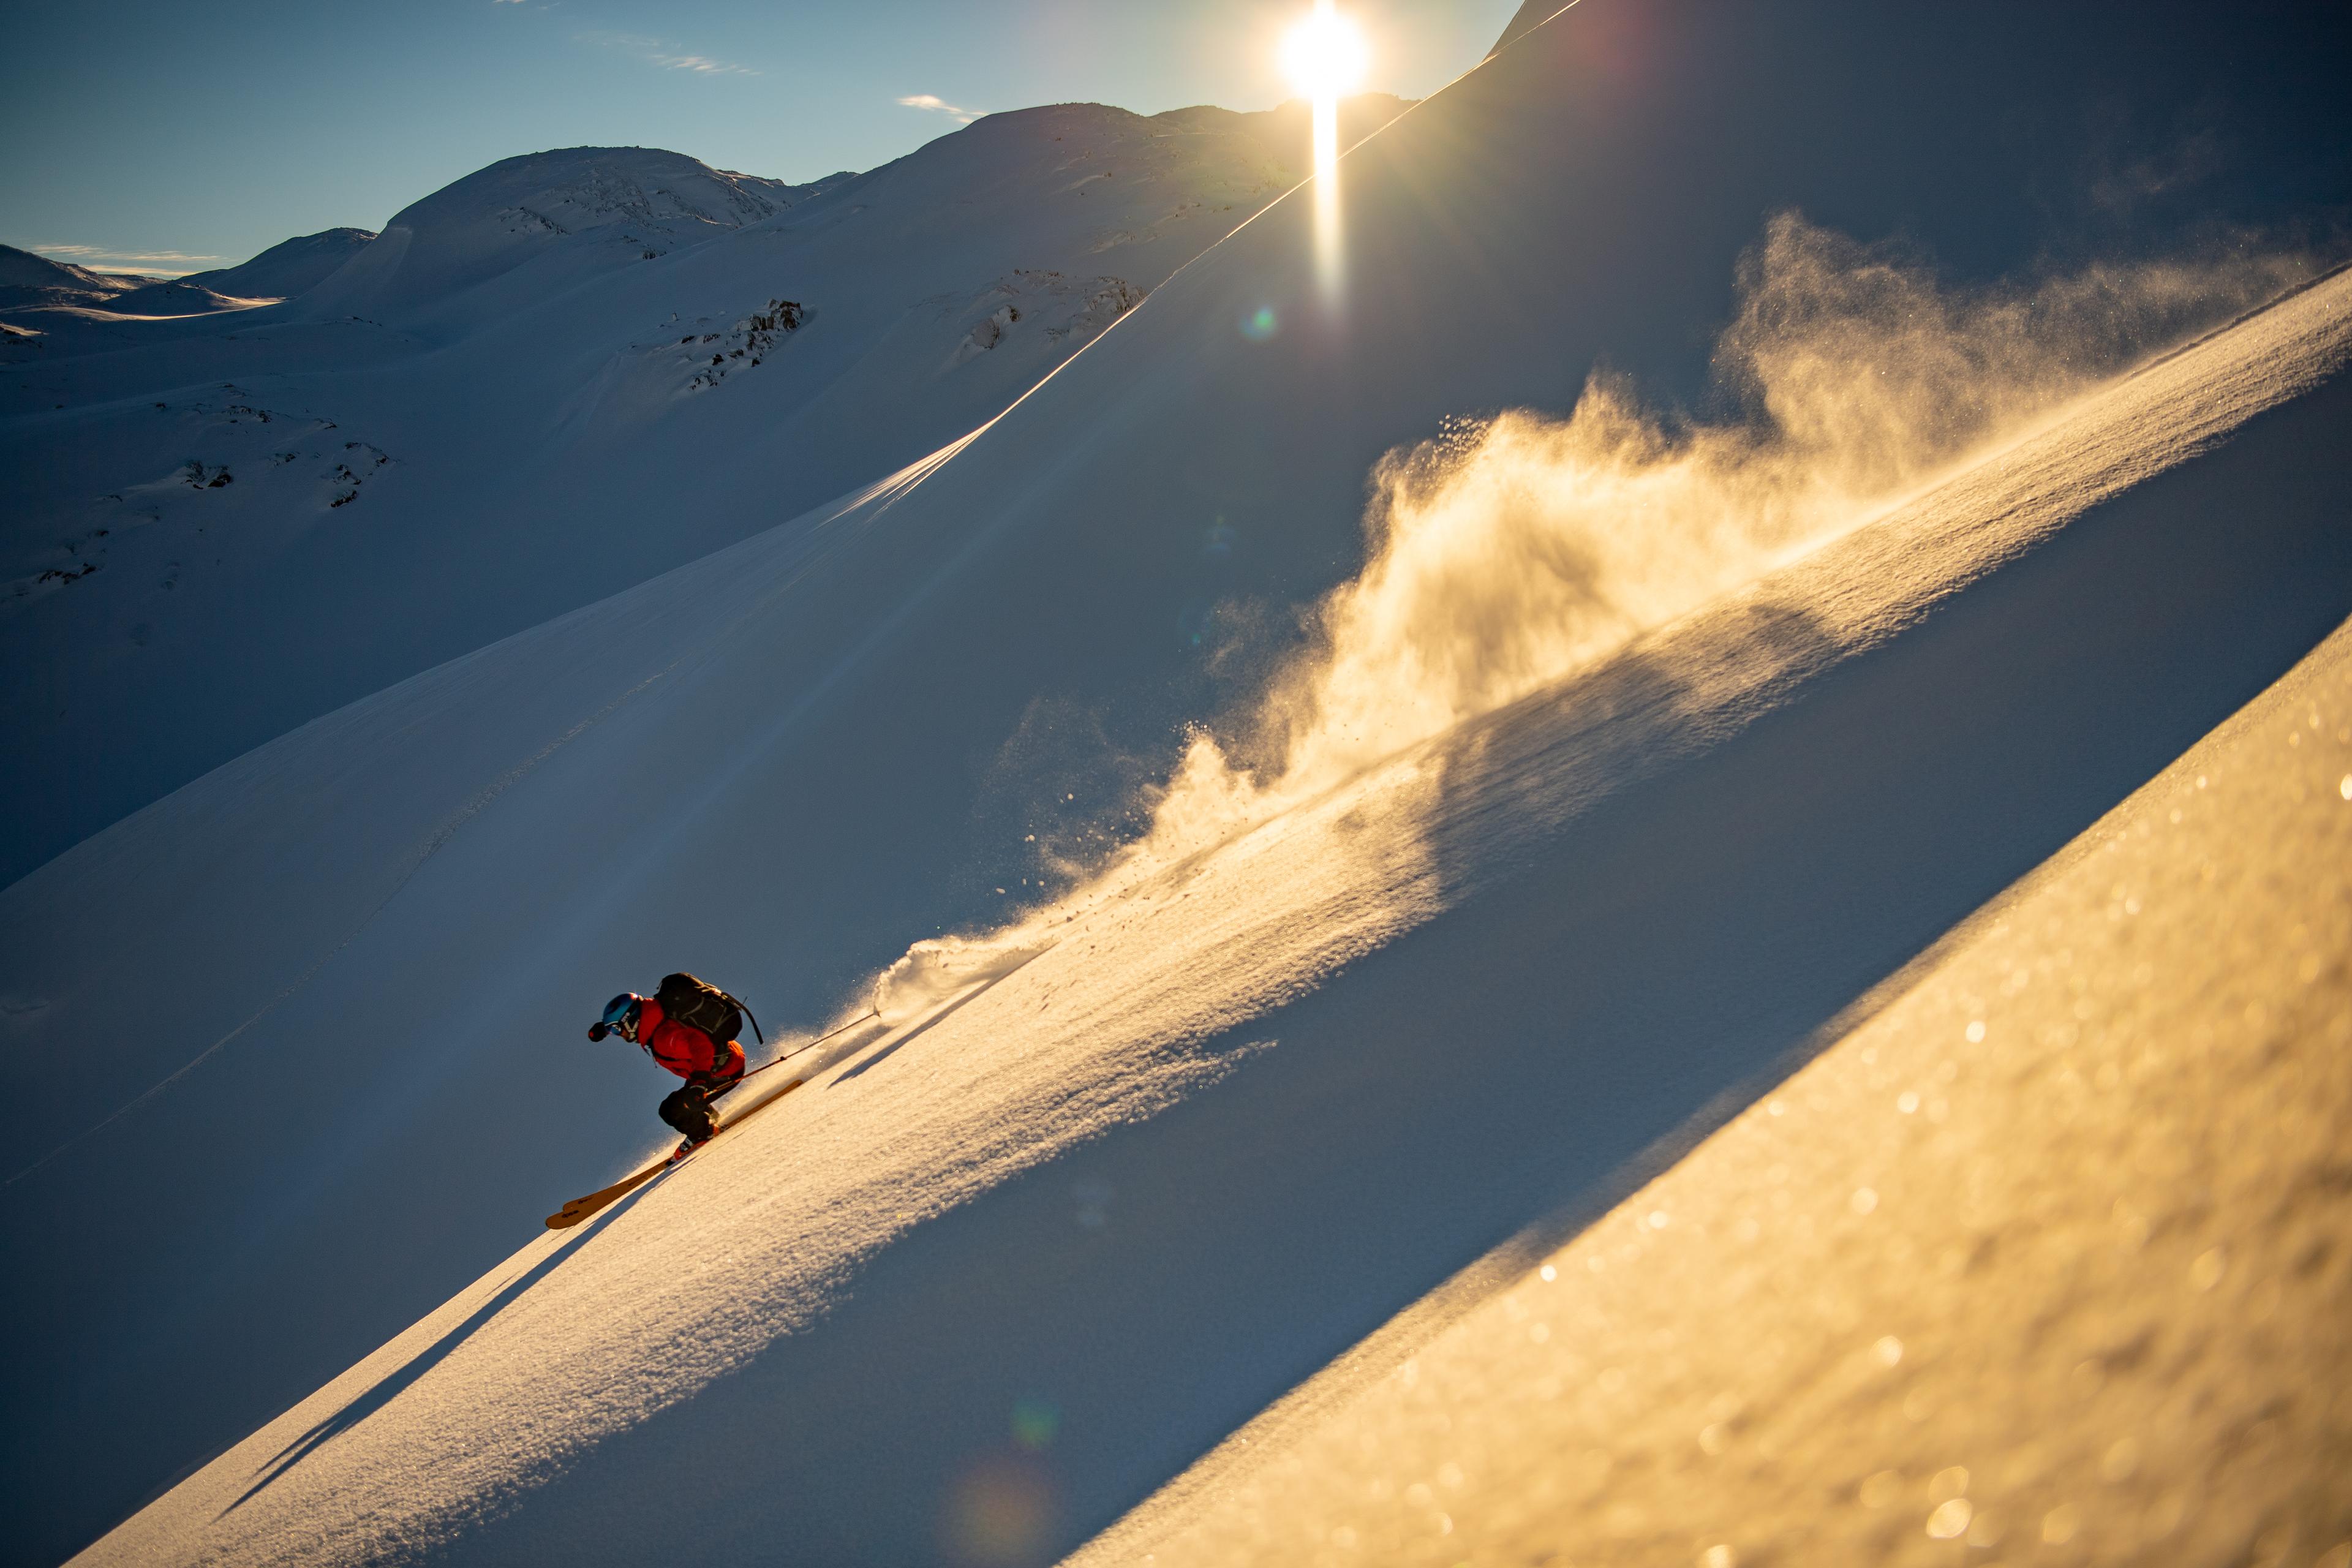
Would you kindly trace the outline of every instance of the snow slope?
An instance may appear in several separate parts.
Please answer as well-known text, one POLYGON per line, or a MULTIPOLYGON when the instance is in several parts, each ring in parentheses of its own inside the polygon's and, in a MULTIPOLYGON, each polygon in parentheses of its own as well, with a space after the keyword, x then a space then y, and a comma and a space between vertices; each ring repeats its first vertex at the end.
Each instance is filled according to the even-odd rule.
POLYGON ((110 312, 154 315, 183 313, 192 291, 201 290, 232 309, 271 303, 308 291, 351 260, 376 237, 370 231, 351 227, 339 227, 287 239, 237 266, 194 273, 121 296, 107 304, 110 312))
POLYGON ((505 161, 406 209, 333 275, 295 301, 229 316, 146 321, 41 314, 46 339, 0 349, 0 463, 12 477, 0 537, 0 662, 24 673, 0 698, 25 759, 0 790, 0 880, 7 880, 196 774, 340 704, 729 543, 886 475, 990 418, 1174 270, 1291 183, 1292 116, 1194 110, 1151 121, 1097 105, 992 116, 879 171, 801 188, 720 173, 661 151, 581 149, 505 161), (798 331, 759 331, 780 299, 806 307, 798 331))
MULTIPOLYGON (((743 991, 772 1026, 850 1011, 912 936, 985 927, 1054 870, 1024 845, 1098 828, 1234 690, 1225 613, 1270 625, 1357 568, 1366 472, 1464 409, 1566 405, 1596 361, 1687 374, 1767 214, 1796 202, 1876 236, 1934 190, 1920 227, 1977 276, 2034 254, 2021 144, 1958 132, 2073 112, 2105 33, 2053 24, 2002 102, 1978 90, 2025 10, 1927 50, 1831 5, 1590 7, 1538 30, 1349 159, 1349 317, 1318 301, 1307 203, 1276 204, 988 426, 888 483, 326 714, 175 792, 0 890, 9 1145, 9 1342, 42 1349, 5 1367, 11 1552, 28 1561, 74 1551, 173 1476, 300 1405, 322 1442, 232 1452, 105 1550, 627 1552, 688 1538, 661 1477, 783 1432, 795 1480, 703 1518, 714 1540, 798 1531, 842 1562, 959 1555, 992 1458, 1056 1490, 1021 1556, 1078 1541, 1396 1310, 1799 1040, 2094 818, 2302 654, 2346 613, 2335 284, 2099 416, 1922 505, 1915 529, 1859 532, 1819 570, 1473 730, 1404 764, 1072 924, 1049 952, 1032 935, 908 986, 890 1032, 685 1174, 401 1336, 512 1251, 518 1230, 648 1146, 646 1069, 570 1034, 607 994, 684 962, 743 991), (1809 86, 1808 51, 1851 34, 1879 50, 1842 97, 1809 86), (312 1501, 330 1475, 369 1521, 312 1501)), ((582 577, 639 569, 625 508, 724 445, 627 411, 669 369, 623 359, 596 406, 571 408, 541 474, 572 487, 582 577)), ((857 251, 858 197, 924 185, 917 159, 730 237, 916 268, 907 219, 857 251)), ((488 536, 443 549, 425 531, 362 563, 450 595, 524 592, 488 536)), ((2278 88, 2281 121, 2248 133, 2285 203, 2315 165, 2308 105, 2278 88)), ((2304 42, 2181 41, 2134 89, 2304 42)), ((724 294, 719 242, 644 264, 724 294)), ((391 368, 347 384, 402 418, 424 374, 391 368)), ((332 667, 348 603, 283 632, 332 667)), ((1056 217, 1076 235, 1104 184, 1082 160, 1056 217)), ((1027 231, 979 213, 965 232, 994 261, 1027 231)), ((1078 110, 999 126, 1026 158, 1078 110)), ((585 320, 628 267, 541 309, 585 320)), ((418 356, 497 342, 527 371, 528 322, 418 356)), ((944 358, 1002 304, 962 297, 944 358)), ((316 322, 236 352, 293 354, 316 322)), ((747 534, 764 510, 713 481, 747 534)), ((729 428, 770 439, 773 408, 729 428)))
POLYGON ((2351 625, 1887 989, 1872 1016, 1600 1220, 1535 1226, 1229 1442, 1073 1563, 1183 1564, 1816 1563, 1943 1563, 1995 1551, 2047 1563, 2337 1563, 2352 1556, 2352 1333, 2347 1333, 2342 1131, 2352 1100, 2352 629, 2351 625))
POLYGON ((341 268, 377 237, 373 232, 353 227, 337 227, 285 240, 238 266, 194 274, 184 279, 232 297, 276 300, 304 293, 341 268))
MULTIPOLYGON (((2185 741, 2240 695, 2256 638, 2277 658, 2347 606, 2340 516, 2352 466, 2323 436, 2352 407, 2352 274, 2140 375, 1864 530, 1638 644, 1600 669, 1505 710, 1105 901, 1058 909, 969 960, 949 948, 918 1009, 816 1054, 827 1070, 738 1136, 578 1232, 547 1234, 101 1542, 87 1562, 614 1561, 654 1548, 837 1562, 1039 1562, 1076 1543, 1176 1466, 1538 1212, 1585 1202, 1625 1159, 1745 1083, 2007 879, 1996 867, 2049 850, 2051 826, 2185 741), (2273 503, 2223 540, 2210 520, 2260 477, 2273 503), (2336 590, 2295 604, 2280 587, 2315 567, 2336 590), (1932 713, 1889 744, 1886 714, 1932 713), (749 1471, 759 1483, 710 1490, 697 1479, 749 1471), (2252 604, 2216 610, 2225 576, 2252 604)), ((560 776, 589 763, 564 753, 525 784, 541 816, 571 815, 560 776)), ((747 545, 728 562, 733 593, 765 597, 778 568, 747 545)), ((581 744, 606 752, 647 718, 623 710, 581 744)))

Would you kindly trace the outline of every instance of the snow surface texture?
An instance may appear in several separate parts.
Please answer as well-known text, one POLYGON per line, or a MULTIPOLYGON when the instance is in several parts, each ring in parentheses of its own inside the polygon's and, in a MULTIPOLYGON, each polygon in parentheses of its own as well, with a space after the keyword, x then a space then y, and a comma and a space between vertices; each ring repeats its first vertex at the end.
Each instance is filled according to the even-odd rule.
MULTIPOLYGON (((563 573, 632 587, 334 711, 238 758, 0 890, 6 1551, 52 1561, 347 1373, 358 1400, 222 1527, 286 1545, 290 1500, 324 1476, 433 1470, 383 1540, 436 1538, 478 1508, 519 1506, 472 1550, 524 1554, 800 1531, 821 1561, 970 1559, 966 1481, 992 1459, 1052 1489, 1034 1552, 1072 1544, 1487 1248, 1744 1082, 2143 783, 2351 612, 2337 382, 2278 343, 2101 451, 2052 449, 1922 529, 1861 529, 1826 560, 1857 573, 1738 604, 1597 673, 1549 666, 1548 650, 1473 703, 1542 680, 1503 716, 1135 897, 1052 902, 1169 775, 1202 719, 1221 752, 1261 760, 1223 715, 1255 694, 1280 633, 1364 563, 1363 499, 1382 455, 1496 407, 1566 410, 1598 361, 1694 400, 1765 215, 1800 206, 1864 238, 1913 221, 1966 283, 2022 266, 2042 242, 2029 138, 2002 128, 2076 123, 2083 81, 2111 63, 2112 28, 2000 5, 1946 38, 1876 33, 1879 7, 1587 5, 1359 147, 1347 163, 1348 307, 1318 295, 1310 209, 1283 201, 1154 291, 1088 349, 970 438, 839 505, 641 584, 698 546, 616 513, 708 458, 724 506, 680 516, 749 533, 773 516, 775 408, 725 429, 589 414, 594 441, 489 428, 482 452, 571 489, 550 514, 513 490, 453 491, 346 557, 311 537, 236 601, 253 607, 248 682, 200 694, 318 712, 320 668, 432 639, 367 620, 327 586, 378 571, 410 619, 492 601, 527 625, 538 574, 501 569, 506 520, 563 573), (798 1034, 865 1007, 876 978, 926 931, 982 931, 1037 905, 1036 929, 918 954, 889 1031, 688 1172, 545 1256, 581 1316, 543 1331, 562 1346, 626 1343, 573 1430, 430 1425, 511 1378, 542 1414, 564 1400, 499 1309, 384 1383, 353 1365, 494 1271, 540 1215, 634 1166, 662 1083, 626 1050, 577 1034, 596 1005, 683 963, 746 994, 772 1027, 798 1034), (702 1314, 775 1246, 695 1195, 751 1194, 779 1233, 819 1239, 758 1290, 702 1314), (662 1467, 733 1474, 749 1453, 786 1453, 784 1481, 707 1514, 662 1467)), ((727 331, 779 297, 772 274, 716 258, 771 226, 848 246, 855 186, 654 263, 619 258, 488 357, 496 328, 380 376, 337 372, 388 418, 470 363, 526 426, 604 361, 542 330, 607 319, 577 307, 625 279, 707 267, 727 331)), ((2146 26, 2133 89, 2182 103, 2212 61, 2260 57, 2271 123, 2241 144, 2292 197, 2341 94, 2313 110, 2286 89, 2309 37, 2146 26)), ((1261 816, 1255 774, 1207 771, 1210 845, 1261 816)), ((1696 601, 1641 572, 1603 599, 1621 631, 1696 601)), ((824 327, 711 389, 644 382, 682 409, 723 410, 824 327)), ((1029 230, 947 200, 925 208, 982 250, 1029 230)), ((347 418, 394 462, 336 517, 361 516, 424 465, 347 418)), ((936 366, 1008 300, 947 320, 936 366)), ((939 195, 922 155, 868 179, 939 195)), ((1003 146, 970 132, 937 145, 992 168, 1003 146)), ((1868 521, 1841 502, 1784 542, 1868 521)))
POLYGON ((1115 898, 1056 910, 984 946, 929 948, 922 1004, 827 1050, 812 1086, 581 1232, 547 1236, 100 1542, 89 1563, 602 1560, 656 1544, 730 1557, 779 1549, 818 1562, 1025 1562, 1075 1544, 1152 1479, 1421 1294, 1469 1235, 1506 1233, 1531 1201, 1583 1199, 1619 1163, 1697 1108, 1642 1092, 1639 1078, 1718 1083, 1767 1068, 1790 1033, 1946 923, 1916 889, 1959 839, 1977 860, 2025 780, 2097 770, 2115 698, 2077 684, 2147 656, 2145 596, 2127 612, 2060 614, 2086 578, 2116 582, 2127 556, 2183 595, 2208 591, 2211 505, 2261 472, 2333 515, 2352 475, 2314 451, 2352 393, 2352 276, 2340 277, 2149 371, 1838 544, 1641 643, 1602 668, 1476 721, 1115 898), (1837 744, 1890 704, 1938 714, 1901 743, 1837 744), (2030 703, 2024 692, 2061 666, 2076 677, 2030 703), (700 1484, 752 1465, 758 1486, 700 1484), (1368 1300, 1368 1278, 1394 1282, 1385 1310, 1368 1300))
POLYGON ((2352 1561, 2352 1258, 2345 1230, 2352 1061, 2352 626, 2344 627, 2290 675, 1944 944, 1833 1047, 1567 1245, 1536 1229, 1481 1262, 1474 1308, 1448 1326, 1431 1310, 1395 1326, 1244 1431, 1072 1564, 1534 1564, 2012 1563, 2341 1566, 2352 1561))
MULTIPOLYGON (((405 209, 326 279, 285 305, 167 321, 26 310, 9 320, 47 335, 0 345, 0 458, 11 501, 0 524, 0 662, 23 674, 0 691, 0 715, 23 749, 0 792, 0 883, 207 769, 331 708, 755 532, 892 472, 985 421, 1297 178, 1291 115, 1193 109, 1151 119, 1074 104, 991 117, 882 169, 804 188, 727 174, 656 149, 576 149, 503 161, 405 209), (750 323, 788 299, 806 311, 798 331, 759 334, 750 323)), ((292 278, 283 246, 237 269, 169 285, 188 299, 121 295, 173 315, 215 308, 196 294, 292 278)), ((1355 105, 1359 130, 1404 105, 1370 97, 1355 105)), ((27 256, 47 278, 79 274, 27 256)))

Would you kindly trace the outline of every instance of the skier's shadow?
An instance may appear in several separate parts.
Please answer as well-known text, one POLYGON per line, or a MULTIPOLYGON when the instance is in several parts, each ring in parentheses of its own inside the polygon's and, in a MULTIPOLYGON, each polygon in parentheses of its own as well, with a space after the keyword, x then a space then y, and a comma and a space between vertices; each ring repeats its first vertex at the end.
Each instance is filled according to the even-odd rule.
MULTIPOLYGON (((430 1346, 354 1400, 308 1430, 272 1458, 263 1474, 216 1517, 222 1519, 243 1506, 335 1436, 353 1428, 404 1392, 517 1298, 545 1278, 572 1249, 565 1246, 524 1271, 430 1346)), ((992 988, 998 976, 974 985, 873 1056, 844 1074, 836 1082, 858 1076, 925 1033, 992 988)), ((640 1201, 657 1182, 650 1182, 595 1215, 579 1235, 599 1227, 640 1201)))
MULTIPOLYGON (((571 1255, 573 1247, 562 1246, 509 1282, 457 1325, 372 1388, 302 1434, 273 1458, 258 1479, 216 1516, 215 1522, 239 1509, 338 1435, 353 1428, 408 1388, 517 1298, 532 1288, 571 1255)), ((657 1182, 650 1182, 593 1217, 578 1234, 583 1237, 637 1203, 657 1182)))
POLYGON ((891 1043, 852 1068, 840 1074, 829 1087, 836 1087, 868 1071, 919 1037, 942 1023, 955 1013, 991 989, 1002 976, 996 976, 969 988, 963 994, 891 1043))

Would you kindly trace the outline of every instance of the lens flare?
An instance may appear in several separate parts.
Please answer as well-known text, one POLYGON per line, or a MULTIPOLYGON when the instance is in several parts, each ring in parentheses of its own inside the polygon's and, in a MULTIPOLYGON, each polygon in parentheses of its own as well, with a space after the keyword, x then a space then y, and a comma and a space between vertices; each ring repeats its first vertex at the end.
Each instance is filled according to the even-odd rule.
POLYGON ((1012 1432, 1013 1439, 1020 1447, 1032 1453, 1040 1452, 1050 1447, 1058 1430, 1060 1420, 1058 1409, 1048 1401, 1033 1397, 1024 1399, 1015 1405, 1012 1417, 1012 1432))
POLYGON ((940 1544, 948 1560, 962 1568, 1016 1568, 1044 1561, 1056 1528, 1059 1508, 1051 1479, 1039 1461, 1027 1456, 999 1455, 984 1458, 964 1472, 949 1493, 940 1544))

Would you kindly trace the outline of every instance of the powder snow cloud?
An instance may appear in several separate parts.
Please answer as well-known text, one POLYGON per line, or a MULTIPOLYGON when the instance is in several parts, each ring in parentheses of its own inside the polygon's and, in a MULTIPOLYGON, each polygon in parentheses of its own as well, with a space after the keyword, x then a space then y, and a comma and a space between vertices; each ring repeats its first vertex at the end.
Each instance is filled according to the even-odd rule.
POLYGON ((1364 571, 1327 595, 1307 620, 1307 637, 1254 704, 1196 733, 1172 780, 1155 795, 1139 865, 1161 866, 1332 787, 1390 755, 1593 665, 1640 635, 1859 524, 2156 350, 2279 294, 2311 274, 2298 254, 2227 251, 2132 266, 2105 265, 1974 289, 1946 286, 1927 263, 1894 244, 1864 245, 1783 212, 1739 264, 1739 310, 1716 348, 1716 377, 1735 410, 1719 423, 1645 407, 1625 379, 1596 372, 1565 416, 1523 409, 1450 421, 1438 437, 1391 451, 1372 470, 1364 571))

